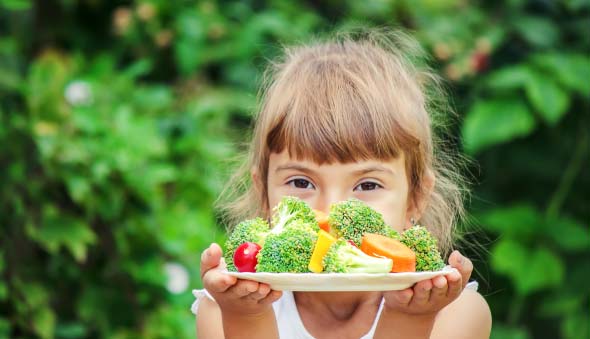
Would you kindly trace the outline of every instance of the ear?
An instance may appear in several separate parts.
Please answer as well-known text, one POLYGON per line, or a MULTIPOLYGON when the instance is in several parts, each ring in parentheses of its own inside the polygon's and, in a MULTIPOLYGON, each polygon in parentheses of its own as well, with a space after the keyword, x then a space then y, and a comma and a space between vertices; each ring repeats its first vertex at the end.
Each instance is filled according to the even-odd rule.
POLYGON ((263 184, 260 177, 260 174, 256 168, 252 167, 250 170, 251 178, 253 185, 253 186, 259 194, 261 193, 260 190, 263 184))
POLYGON ((412 226, 409 218, 413 218, 416 222, 421 219, 422 216, 428 205, 431 196, 434 189, 436 179, 433 170, 427 169, 422 179, 421 187, 416 194, 412 196, 410 201, 408 205, 408 209, 406 213, 407 217, 406 227, 408 228, 412 226))

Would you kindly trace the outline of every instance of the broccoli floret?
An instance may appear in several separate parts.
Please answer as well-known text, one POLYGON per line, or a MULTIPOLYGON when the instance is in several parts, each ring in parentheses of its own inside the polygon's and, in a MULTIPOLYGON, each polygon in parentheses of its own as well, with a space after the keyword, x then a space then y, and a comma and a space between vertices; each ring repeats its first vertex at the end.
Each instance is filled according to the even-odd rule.
POLYGON ((315 228, 316 232, 320 230, 316 220, 314 212, 309 205, 299 198, 286 196, 274 208, 271 222, 272 226, 272 232, 276 234, 281 232, 288 225, 296 220, 302 221, 311 225, 315 228))
POLYGON ((385 234, 382 234, 390 238, 398 240, 400 239, 400 235, 397 231, 390 227, 387 227, 386 231, 385 229, 385 234))
POLYGON ((254 219, 246 220, 236 225, 225 241, 224 248, 224 258, 226 262, 228 271, 237 271, 233 261, 234 252, 239 246, 245 242, 254 242, 261 246, 263 246, 265 239, 270 232, 270 228, 267 221, 261 218, 256 218, 254 219))
POLYGON ((436 238, 424 227, 417 225, 407 230, 402 233, 400 241, 414 251, 416 255, 416 271, 433 271, 442 269, 445 265, 438 249, 436 238))
POLYGON ((282 272, 297 273, 304 273, 309 272, 308 265, 312 255, 317 236, 316 225, 308 223, 302 220, 294 220, 284 227, 281 232, 271 232, 266 239, 262 248, 257 256, 258 262, 256 268, 256 272, 267 272, 278 273, 282 272))
POLYGON ((338 239, 330 248, 324 257, 323 262, 325 272, 346 273, 387 273, 391 271, 393 264, 392 260, 388 258, 381 258, 369 256, 356 247, 352 245, 343 239, 338 239))
POLYGON ((334 204, 330 207, 329 220, 331 231, 336 237, 351 240, 360 247, 363 233, 374 233, 388 236, 392 235, 391 228, 385 224, 384 220, 381 214, 373 209, 363 202, 357 199, 351 199, 334 204))

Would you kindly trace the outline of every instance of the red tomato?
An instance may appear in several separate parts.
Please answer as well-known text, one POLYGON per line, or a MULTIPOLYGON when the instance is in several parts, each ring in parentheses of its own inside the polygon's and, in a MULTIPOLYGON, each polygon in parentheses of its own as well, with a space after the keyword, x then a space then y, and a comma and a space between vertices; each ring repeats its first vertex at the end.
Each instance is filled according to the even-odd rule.
POLYGON ((234 264, 239 272, 256 272, 255 268, 257 264, 257 254, 261 248, 258 244, 251 242, 245 242, 238 247, 234 253, 233 260, 234 260, 234 264))

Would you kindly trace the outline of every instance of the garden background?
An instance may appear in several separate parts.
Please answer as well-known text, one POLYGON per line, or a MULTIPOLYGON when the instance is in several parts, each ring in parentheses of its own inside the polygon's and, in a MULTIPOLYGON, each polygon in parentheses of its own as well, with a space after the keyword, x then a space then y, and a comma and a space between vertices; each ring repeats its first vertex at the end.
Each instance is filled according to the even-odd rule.
POLYGON ((267 60, 277 52, 277 42, 290 43, 361 21, 376 25, 401 26, 411 30, 432 57, 432 66, 442 73, 459 117, 452 127, 450 140, 473 160, 466 170, 473 183, 472 199, 467 203, 472 222, 465 226, 467 242, 476 241, 482 246, 461 247, 475 260, 480 290, 490 304, 494 320, 492 338, 590 338, 590 171, 590 0, 515 0, 489 1, 452 0, 198 1, 0 0, 0 338, 194 338, 195 319, 188 310, 193 298, 189 289, 200 287, 198 269, 200 252, 212 241, 223 242, 224 232, 211 205, 229 174, 227 162, 240 151, 240 143, 247 139, 261 72, 267 60))

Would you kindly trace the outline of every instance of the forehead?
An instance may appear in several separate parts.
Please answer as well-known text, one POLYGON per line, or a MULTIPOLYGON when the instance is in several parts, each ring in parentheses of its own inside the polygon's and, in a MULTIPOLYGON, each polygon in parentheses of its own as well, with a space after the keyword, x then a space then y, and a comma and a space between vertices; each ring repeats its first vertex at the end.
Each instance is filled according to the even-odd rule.
POLYGON ((377 159, 360 159, 356 161, 343 163, 341 162, 319 163, 312 159, 308 158, 298 158, 289 154, 287 149, 279 153, 275 152, 271 152, 269 156, 269 172, 273 173, 278 171, 290 169, 297 169, 301 167, 313 170, 324 170, 328 172, 336 170, 344 172, 373 171, 377 171, 388 172, 394 175, 405 174, 405 161, 404 154, 400 153, 398 157, 385 160, 377 159))

